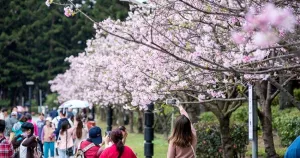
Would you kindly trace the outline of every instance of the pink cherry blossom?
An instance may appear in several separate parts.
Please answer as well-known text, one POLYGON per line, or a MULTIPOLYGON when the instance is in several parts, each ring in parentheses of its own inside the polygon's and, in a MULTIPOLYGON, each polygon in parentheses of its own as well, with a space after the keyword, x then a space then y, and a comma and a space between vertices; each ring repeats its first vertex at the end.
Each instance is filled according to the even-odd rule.
POLYGON ((68 17, 73 16, 74 12, 70 7, 65 7, 64 10, 65 17, 66 15, 68 17))

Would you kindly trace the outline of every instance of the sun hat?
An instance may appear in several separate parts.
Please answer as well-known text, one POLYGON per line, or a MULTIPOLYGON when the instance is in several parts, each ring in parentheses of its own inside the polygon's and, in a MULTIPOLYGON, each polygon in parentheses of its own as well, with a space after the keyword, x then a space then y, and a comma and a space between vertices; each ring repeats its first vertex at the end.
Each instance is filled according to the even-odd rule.
POLYGON ((89 131, 89 137, 92 141, 94 144, 98 144, 102 143, 102 141, 101 128, 97 126, 92 127, 89 131))
POLYGON ((12 113, 11 111, 11 116, 17 116, 18 115, 17 112, 13 111, 12 113))
POLYGON ((52 118, 51 117, 47 117, 46 120, 47 121, 52 122, 52 118))

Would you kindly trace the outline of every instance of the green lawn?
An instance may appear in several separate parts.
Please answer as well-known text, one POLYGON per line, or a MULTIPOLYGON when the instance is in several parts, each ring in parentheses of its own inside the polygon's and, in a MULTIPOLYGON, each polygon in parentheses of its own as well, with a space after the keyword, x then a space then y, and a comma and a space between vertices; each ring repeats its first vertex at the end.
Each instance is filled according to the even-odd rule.
MULTIPOLYGON (((128 133, 128 136, 126 141, 126 145, 130 147, 137 155, 137 157, 144 157, 144 136, 143 134, 133 133, 128 133)), ((154 147, 154 154, 153 158, 163 158, 167 157, 168 143, 163 137, 163 135, 159 134, 155 134, 155 137, 153 141, 154 147)), ((103 135, 105 130, 106 132, 106 123, 99 120, 97 120, 97 126, 98 126, 102 129, 102 133, 103 135)), ((113 129, 114 129, 118 127, 113 127, 113 129)), ((127 129, 130 127, 126 127, 127 129)))

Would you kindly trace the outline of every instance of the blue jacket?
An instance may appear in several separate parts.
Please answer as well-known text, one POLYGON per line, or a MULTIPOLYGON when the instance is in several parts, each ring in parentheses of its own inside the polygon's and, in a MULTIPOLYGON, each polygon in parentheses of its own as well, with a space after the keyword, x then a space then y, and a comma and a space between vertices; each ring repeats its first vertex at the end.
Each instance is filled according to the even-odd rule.
POLYGON ((288 148, 285 154, 284 158, 299 158, 300 156, 300 136, 298 136, 288 148))

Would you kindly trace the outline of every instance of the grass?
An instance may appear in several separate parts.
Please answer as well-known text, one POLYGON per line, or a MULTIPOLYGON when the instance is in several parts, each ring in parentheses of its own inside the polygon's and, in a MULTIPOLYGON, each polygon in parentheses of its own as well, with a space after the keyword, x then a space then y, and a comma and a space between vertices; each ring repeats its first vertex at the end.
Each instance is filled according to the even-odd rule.
MULTIPOLYGON (((143 134, 135 133, 128 133, 128 136, 126 140, 126 146, 128 146, 136 153, 137 157, 144 157, 144 136, 143 134)), ((154 147, 154 153, 153 158, 162 158, 167 157, 168 143, 163 137, 163 135, 159 134, 155 134, 155 137, 153 141, 154 147)), ((106 127, 107 127, 106 123, 97 119, 97 126, 99 126, 102 130, 102 134, 106 131, 106 127)), ((113 126, 113 129, 117 128, 117 126, 113 126)), ((127 127, 125 128, 129 129, 129 127, 127 127)))
MULTIPOLYGON (((280 145, 280 141, 278 136, 276 135, 272 136, 274 137, 274 141, 276 152, 280 157, 284 157, 284 155, 286 151, 287 148, 280 145)), ((266 156, 264 145, 263 141, 262 136, 258 136, 258 156, 261 157, 265 158, 266 156)), ((252 153, 252 142, 249 141, 249 143, 247 147, 247 154, 246 152, 247 157, 250 157, 252 153)))

